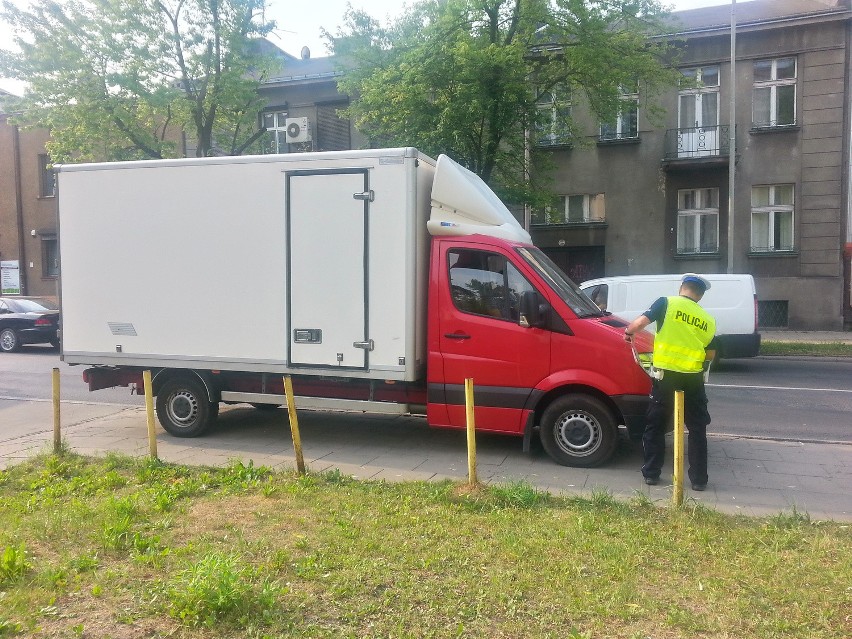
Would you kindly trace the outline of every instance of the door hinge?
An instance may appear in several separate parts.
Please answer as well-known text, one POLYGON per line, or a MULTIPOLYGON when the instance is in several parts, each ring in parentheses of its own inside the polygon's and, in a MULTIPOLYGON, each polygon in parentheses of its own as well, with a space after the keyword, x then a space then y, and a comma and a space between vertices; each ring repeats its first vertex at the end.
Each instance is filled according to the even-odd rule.
POLYGON ((353 196, 354 199, 359 200, 373 202, 375 198, 375 194, 373 190, 369 190, 359 193, 354 193, 353 196))

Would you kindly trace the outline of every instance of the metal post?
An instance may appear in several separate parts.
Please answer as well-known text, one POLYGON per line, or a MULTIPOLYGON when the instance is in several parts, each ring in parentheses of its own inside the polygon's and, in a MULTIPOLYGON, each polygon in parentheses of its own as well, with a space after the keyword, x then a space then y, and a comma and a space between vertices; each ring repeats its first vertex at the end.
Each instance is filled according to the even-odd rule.
POLYGON ((673 505, 680 506, 683 501, 684 465, 684 391, 676 391, 674 401, 674 461, 673 484, 673 505))
POLYGON ((736 0, 732 0, 731 7, 731 41, 730 64, 730 92, 729 137, 728 198, 728 237, 727 260, 727 274, 734 274, 734 242, 735 232, 734 228, 735 208, 735 180, 736 158, 736 72, 736 0))
POLYGON ((469 479, 469 484, 473 486, 478 483, 476 468, 476 449, 475 430, 474 407, 473 378, 465 378, 465 387, 466 417, 468 456, 469 479))
POLYGON ((60 426, 61 422, 60 413, 60 373, 59 368, 53 368, 52 373, 53 405, 54 422, 53 441, 53 453, 58 455, 61 451, 61 435, 60 426))
POLYGON ((297 470, 300 475, 304 475, 306 471, 305 466, 302 448, 297 414, 295 404, 291 378, 290 376, 284 376, 285 393, 287 402, 289 420, 296 459, 297 470))
POLYGON ((158 459, 154 412, 153 394, 152 387, 152 375, 150 369, 143 371, 143 383, 145 395, 145 400, 147 420, 147 427, 149 443, 149 454, 152 459, 158 459))

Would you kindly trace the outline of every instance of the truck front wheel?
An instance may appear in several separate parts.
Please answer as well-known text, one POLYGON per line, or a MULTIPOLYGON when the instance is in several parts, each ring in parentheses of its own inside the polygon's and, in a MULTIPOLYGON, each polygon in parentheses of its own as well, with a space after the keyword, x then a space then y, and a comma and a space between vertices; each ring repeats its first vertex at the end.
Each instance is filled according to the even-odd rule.
POLYGON ((600 464, 610 458, 616 447, 618 434, 617 425, 608 407, 598 399, 592 396, 580 394, 570 394, 556 399, 543 413, 540 426, 540 436, 542 444, 547 453, 560 465, 579 467, 592 467, 600 464))
POLYGON ((165 430, 172 435, 179 437, 193 437, 203 434, 215 421, 218 414, 218 404, 210 401, 204 385, 198 380, 190 378, 174 378, 165 382, 158 392, 156 399, 156 406, 158 419, 165 430))

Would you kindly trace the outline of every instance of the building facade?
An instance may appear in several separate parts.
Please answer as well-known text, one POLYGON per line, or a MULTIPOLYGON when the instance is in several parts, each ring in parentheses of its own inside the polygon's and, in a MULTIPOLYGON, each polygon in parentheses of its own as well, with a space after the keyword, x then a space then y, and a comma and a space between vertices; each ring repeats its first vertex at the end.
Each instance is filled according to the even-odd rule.
POLYGON ((45 147, 48 136, 47 130, 23 130, 8 121, 8 115, 0 113, 0 262, 2 266, 3 294, 16 294, 56 298, 59 273, 59 261, 55 195, 55 179, 45 147))
POLYGON ((569 148, 539 136, 537 148, 553 155, 557 200, 550 210, 533 212, 531 230, 534 242, 545 250, 577 281, 599 276, 688 272, 725 273, 732 263, 732 272, 753 274, 757 285, 759 324, 766 328, 838 330, 851 323, 849 270, 850 43, 851 13, 847 1, 757 0, 736 5, 734 73, 731 62, 731 5, 675 13, 674 32, 682 41, 678 67, 684 76, 683 86, 662 97, 665 121, 651 121, 642 110, 641 94, 625 93, 624 107, 616 122, 600 123, 578 111, 573 115, 585 123, 586 138, 569 148), (729 234, 730 200, 733 204, 733 232, 729 234), (729 185, 732 161, 734 181, 729 185))

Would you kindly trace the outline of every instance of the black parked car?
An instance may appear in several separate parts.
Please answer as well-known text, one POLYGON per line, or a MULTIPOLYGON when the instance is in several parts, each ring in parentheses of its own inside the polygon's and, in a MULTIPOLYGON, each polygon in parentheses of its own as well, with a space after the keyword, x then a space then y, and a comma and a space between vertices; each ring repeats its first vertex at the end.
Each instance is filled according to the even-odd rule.
POLYGON ((22 344, 48 343, 57 348, 59 347, 59 321, 60 313, 57 306, 51 301, 38 298, 10 297, 0 297, 0 352, 15 352, 22 344))

